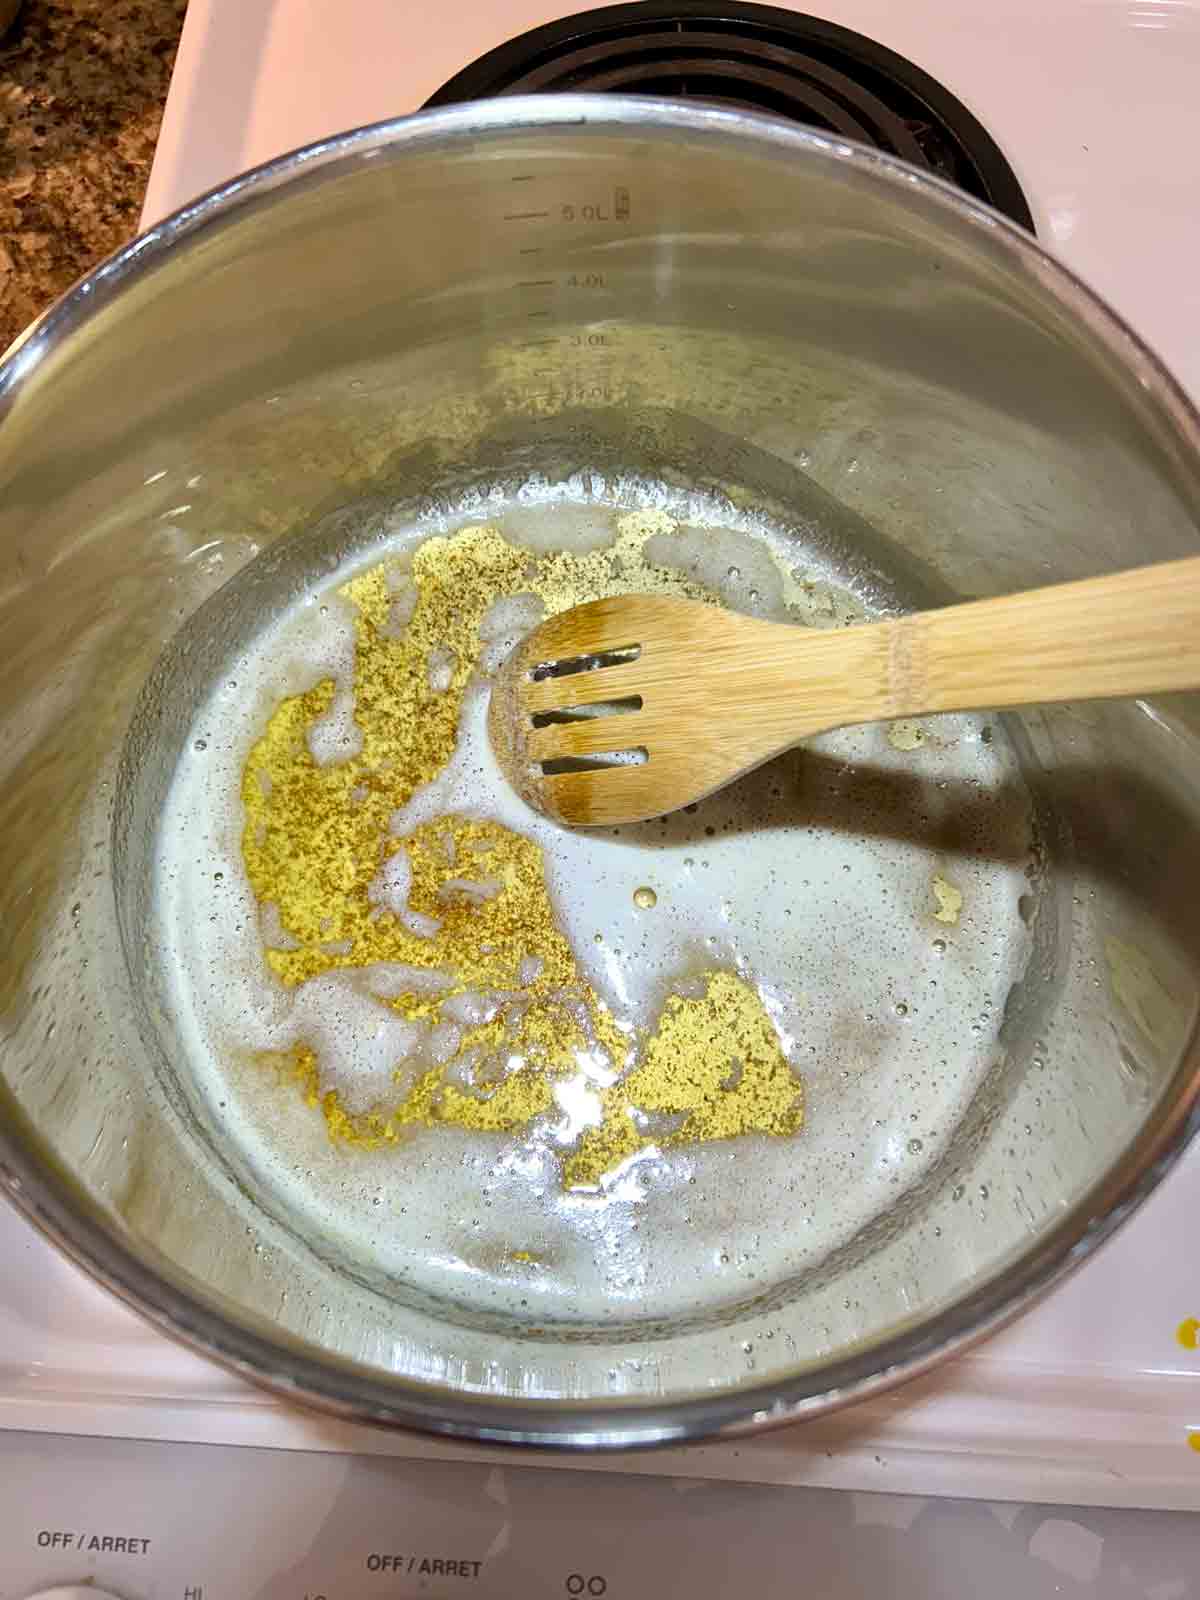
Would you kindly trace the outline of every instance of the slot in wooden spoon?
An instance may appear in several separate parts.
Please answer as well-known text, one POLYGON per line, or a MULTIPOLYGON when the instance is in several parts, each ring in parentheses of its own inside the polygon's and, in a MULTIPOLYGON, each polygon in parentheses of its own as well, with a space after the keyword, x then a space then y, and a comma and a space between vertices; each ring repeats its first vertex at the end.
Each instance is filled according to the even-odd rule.
POLYGON ((650 818, 695 802, 803 739, 841 726, 942 712, 997 709, 1058 701, 1145 694, 1200 686, 1200 561, 1198 557, 850 628, 822 630, 749 618, 702 602, 635 594, 604 599, 569 609, 538 626, 504 663, 492 692, 488 730, 498 761, 518 792, 534 809, 570 825, 618 824, 650 818))

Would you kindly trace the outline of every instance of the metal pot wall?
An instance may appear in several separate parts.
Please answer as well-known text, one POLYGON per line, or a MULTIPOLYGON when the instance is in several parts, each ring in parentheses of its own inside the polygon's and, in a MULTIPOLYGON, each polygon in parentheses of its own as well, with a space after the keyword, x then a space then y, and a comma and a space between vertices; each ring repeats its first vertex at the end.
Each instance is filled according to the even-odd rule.
MULTIPOLYGON (((1093 296, 1019 231, 951 189, 861 148, 737 113, 604 98, 511 99, 428 114, 333 139, 241 178, 156 227, 80 284, 9 352, 0 379, 0 1182, 37 1224, 160 1327, 279 1391, 350 1415, 481 1438, 599 1447, 658 1442, 800 1418, 897 1382, 999 1325, 1090 1253, 1159 1179, 1200 1119, 1193 1031, 1200 978, 1200 702, 1194 697, 1046 709, 1012 724, 1041 826, 1045 874, 1027 979, 1010 994, 995 1063, 930 1176, 860 1232, 786 1277, 661 1317, 652 1285, 602 1328, 488 1313, 466 1298, 430 1300, 380 1270, 343 1234, 301 1228, 269 1176, 242 1163, 188 1074, 147 970, 155 809, 212 662, 200 623, 237 592, 221 630, 232 639, 325 548, 340 552, 399 507, 418 508, 627 474, 783 507, 864 573, 889 574, 913 600, 982 596, 1195 552, 1200 538, 1200 433, 1194 413, 1154 358, 1093 296)), ((791 1222, 765 1205, 762 1227, 791 1222)))

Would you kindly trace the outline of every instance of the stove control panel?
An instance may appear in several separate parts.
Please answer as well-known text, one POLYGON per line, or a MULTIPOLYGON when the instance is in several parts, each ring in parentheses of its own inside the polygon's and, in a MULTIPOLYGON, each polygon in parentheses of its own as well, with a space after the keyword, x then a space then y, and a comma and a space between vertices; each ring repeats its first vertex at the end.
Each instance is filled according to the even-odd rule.
POLYGON ((1200 1546, 1194 1514, 1007 1504, 672 1477, 655 1472, 651 1455, 638 1475, 566 1465, 509 1465, 531 1458, 505 1454, 499 1464, 86 1438, 0 1430, 0 1600, 515 1600, 796 1600, 799 1595, 841 1600, 876 1594, 895 1600, 922 1600, 945 1591, 946 1573, 969 1573, 971 1600, 1042 1600, 1067 1590, 1079 1600, 1101 1600, 1117 1593, 1181 1596, 1200 1593, 1200 1546))

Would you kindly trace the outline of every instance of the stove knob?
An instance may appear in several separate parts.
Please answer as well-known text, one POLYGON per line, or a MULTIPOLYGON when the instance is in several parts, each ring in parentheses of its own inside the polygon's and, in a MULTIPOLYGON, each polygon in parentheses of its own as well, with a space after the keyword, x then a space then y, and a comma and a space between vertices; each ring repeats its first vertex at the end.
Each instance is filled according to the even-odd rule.
POLYGON ((39 1591, 28 1596, 26 1600, 122 1600, 116 1596, 89 1583, 60 1586, 50 1590, 39 1591))

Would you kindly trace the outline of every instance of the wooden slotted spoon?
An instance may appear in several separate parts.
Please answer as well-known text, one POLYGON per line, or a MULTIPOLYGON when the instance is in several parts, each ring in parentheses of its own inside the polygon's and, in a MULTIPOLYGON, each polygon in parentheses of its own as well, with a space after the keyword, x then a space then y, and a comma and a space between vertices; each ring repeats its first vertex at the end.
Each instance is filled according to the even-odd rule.
POLYGON ((698 800, 805 738, 846 725, 950 711, 984 710, 1077 699, 1144 694, 1200 686, 1200 561, 1198 557, 850 628, 820 630, 753 619, 700 602, 636 594, 603 599, 567 610, 541 624, 516 648, 496 678, 489 711, 489 735, 499 763, 523 799, 547 816, 571 825, 617 824, 652 818, 698 800))

